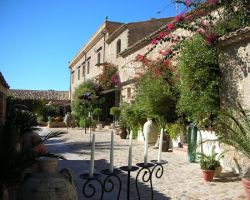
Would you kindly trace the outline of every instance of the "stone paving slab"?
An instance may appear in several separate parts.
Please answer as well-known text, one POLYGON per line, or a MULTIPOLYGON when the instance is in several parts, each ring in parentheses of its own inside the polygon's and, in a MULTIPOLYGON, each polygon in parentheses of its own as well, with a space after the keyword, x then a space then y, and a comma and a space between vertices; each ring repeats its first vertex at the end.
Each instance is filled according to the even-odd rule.
MULTIPOLYGON (((199 164, 195 163, 188 163, 186 155, 181 154, 174 152, 163 152, 162 159, 169 161, 164 167, 164 173, 161 179, 153 178, 154 195, 154 199, 165 200, 165 199, 192 200, 241 200, 246 199, 241 183, 240 178, 236 175, 223 173, 221 178, 216 178, 213 182, 209 183, 203 181, 199 164)), ((88 170, 88 161, 90 158, 89 133, 85 134, 84 130, 74 129, 69 129, 67 134, 62 135, 59 139, 63 141, 63 145, 67 154, 76 156, 84 163, 79 168, 78 163, 68 164, 74 173, 78 174, 85 170, 88 170), (78 169, 73 170, 74 166, 78 169)), ((110 131, 104 131, 96 132, 95 168, 98 172, 108 167, 109 159, 110 131)), ((127 165, 128 157, 128 139, 122 140, 119 136, 115 135, 114 160, 114 164, 118 167, 127 165)), ((134 140, 133 143, 133 164, 143 161, 143 156, 144 146, 143 142, 134 140)), ((150 186, 141 182, 140 181, 139 188, 141 188, 142 199, 150 199, 150 186)), ((135 181, 136 173, 132 173, 131 186, 131 199, 138 199, 135 188, 135 181)), ((120 175, 123 184, 122 185, 121 199, 126 199, 126 181, 127 175, 124 173, 120 175)), ((153 147, 149 147, 149 160, 153 159, 157 159, 157 149, 153 149, 153 147)), ((114 199, 115 193, 104 196, 104 199, 114 199)), ((78 184, 82 185, 82 181, 77 183, 78 184)), ((55 144, 59 145, 56 141, 55 144)), ((63 151, 62 148, 59 152, 63 151)))

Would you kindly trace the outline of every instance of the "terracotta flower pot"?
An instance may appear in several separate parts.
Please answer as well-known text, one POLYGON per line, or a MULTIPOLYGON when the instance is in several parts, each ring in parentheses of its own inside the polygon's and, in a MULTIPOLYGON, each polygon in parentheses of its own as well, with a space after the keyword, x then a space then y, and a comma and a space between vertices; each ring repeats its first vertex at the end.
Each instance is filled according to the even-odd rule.
POLYGON ((242 183, 246 193, 247 199, 248 200, 250 200, 250 180, 245 178, 242 178, 242 183))
POLYGON ((211 182, 212 181, 214 176, 215 170, 202 170, 203 174, 203 177, 205 181, 211 182))

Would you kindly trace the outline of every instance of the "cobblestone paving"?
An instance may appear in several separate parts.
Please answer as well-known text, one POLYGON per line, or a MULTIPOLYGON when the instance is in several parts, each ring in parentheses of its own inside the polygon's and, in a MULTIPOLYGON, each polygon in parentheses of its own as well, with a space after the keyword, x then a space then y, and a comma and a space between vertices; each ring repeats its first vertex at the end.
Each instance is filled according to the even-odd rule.
MULTIPOLYGON (((187 155, 180 153, 173 151, 175 152, 163 152, 162 154, 163 159, 169 161, 164 167, 164 173, 161 179, 153 179, 154 195, 154 199, 168 199, 191 200, 197 199, 204 200, 241 200, 246 199, 239 177, 232 174, 224 173, 221 178, 216 178, 213 182, 209 183, 203 181, 199 164, 187 162, 187 155)), ((84 160, 89 160, 90 158, 89 133, 85 134, 84 130, 68 129, 68 134, 63 135, 60 139, 76 154, 84 160)), ((110 132, 109 130, 96 132, 96 138, 95 169, 99 171, 108 168, 109 156, 110 132)), ((117 167, 127 165, 128 158, 128 146, 129 140, 127 139, 123 140, 115 134, 114 163, 117 167)), ((133 164, 143 161, 143 142, 135 140, 133 142, 133 164)), ((140 183, 142 199, 150 199, 150 190, 148 184, 140 183)), ((131 188, 131 199, 137 199, 135 187, 135 181, 136 173, 132 173, 131 188)), ((123 183, 122 186, 122 191, 120 199, 126 199, 126 175, 122 173, 121 178, 123 183)), ((157 150, 150 146, 149 151, 149 160, 157 159, 157 150)), ((105 199, 112 199, 110 196, 105 199)))

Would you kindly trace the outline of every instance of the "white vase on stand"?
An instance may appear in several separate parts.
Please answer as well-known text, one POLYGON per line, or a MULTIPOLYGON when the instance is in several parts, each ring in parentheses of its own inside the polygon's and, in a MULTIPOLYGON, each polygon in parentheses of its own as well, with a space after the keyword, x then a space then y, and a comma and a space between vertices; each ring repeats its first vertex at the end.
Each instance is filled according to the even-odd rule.
POLYGON ((158 136, 158 128, 155 122, 153 122, 151 118, 148 118, 143 127, 143 131, 144 135, 148 134, 148 141, 149 145, 153 145, 157 142, 158 136))

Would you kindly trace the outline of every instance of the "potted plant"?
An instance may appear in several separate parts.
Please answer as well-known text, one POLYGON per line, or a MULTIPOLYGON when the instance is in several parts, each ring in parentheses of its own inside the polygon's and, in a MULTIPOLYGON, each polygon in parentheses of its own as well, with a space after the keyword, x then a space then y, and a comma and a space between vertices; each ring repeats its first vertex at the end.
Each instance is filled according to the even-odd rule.
POLYGON ((140 108, 137 104, 133 104, 123 103, 121 106, 121 115, 120 117, 121 125, 133 131, 133 137, 136 138, 137 138, 138 134, 138 131, 141 129, 142 125, 145 121, 145 119, 144 114, 140 108))
MULTIPOLYGON (((249 112, 245 111, 239 103, 235 109, 228 109, 221 111, 220 115, 218 116, 218 120, 216 126, 216 131, 218 135, 218 140, 221 142, 229 145, 240 151, 247 159, 250 159, 250 117, 249 112)), ((244 187, 246 194, 248 200, 250 200, 250 165, 245 167, 245 172, 242 178, 242 183, 244 187)))
POLYGON ((102 115, 102 109, 100 108, 95 108, 93 111, 93 115, 96 116, 97 116, 97 129, 101 129, 102 128, 102 124, 100 124, 100 118, 99 120, 101 113, 102 115))
POLYGON ((113 121, 115 127, 116 126, 116 122, 118 117, 119 117, 121 112, 119 107, 112 107, 110 110, 110 115, 114 116, 113 117, 113 121))
POLYGON ((219 154, 215 152, 215 146, 213 146, 212 149, 211 154, 209 155, 206 154, 201 152, 197 153, 201 168, 203 171, 203 176, 206 181, 212 181, 214 176, 217 177, 219 176, 222 170, 222 168, 220 164, 220 158, 221 160, 224 156, 223 153, 219 154))

